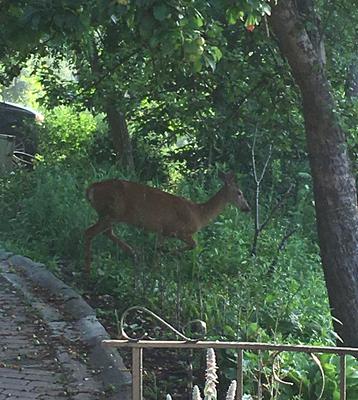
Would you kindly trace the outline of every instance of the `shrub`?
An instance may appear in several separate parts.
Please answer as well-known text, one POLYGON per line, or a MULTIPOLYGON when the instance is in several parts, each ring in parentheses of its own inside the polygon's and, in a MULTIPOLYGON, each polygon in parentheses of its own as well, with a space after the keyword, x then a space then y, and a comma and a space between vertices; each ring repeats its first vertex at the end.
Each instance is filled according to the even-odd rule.
POLYGON ((94 133, 99 129, 104 129, 100 116, 95 117, 90 113, 86 111, 80 112, 73 107, 67 106, 59 106, 46 113, 45 122, 40 132, 39 146, 38 150, 41 156, 46 163, 53 164, 59 163, 74 166, 88 161, 88 155, 93 139, 94 133))

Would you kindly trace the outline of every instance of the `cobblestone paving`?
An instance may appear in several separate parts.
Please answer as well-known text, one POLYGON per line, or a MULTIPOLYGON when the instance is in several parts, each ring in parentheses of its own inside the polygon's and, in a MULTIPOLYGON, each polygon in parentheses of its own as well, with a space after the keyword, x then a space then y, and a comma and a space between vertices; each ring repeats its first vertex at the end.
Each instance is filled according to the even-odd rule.
POLYGON ((65 399, 82 400, 103 399, 101 392, 94 386, 90 375, 82 381, 74 381, 74 374, 69 374, 63 367, 60 360, 65 348, 58 338, 53 337, 44 323, 36 314, 23 298, 5 278, 0 275, 0 400, 11 400, 15 399, 28 400, 60 400, 65 399))

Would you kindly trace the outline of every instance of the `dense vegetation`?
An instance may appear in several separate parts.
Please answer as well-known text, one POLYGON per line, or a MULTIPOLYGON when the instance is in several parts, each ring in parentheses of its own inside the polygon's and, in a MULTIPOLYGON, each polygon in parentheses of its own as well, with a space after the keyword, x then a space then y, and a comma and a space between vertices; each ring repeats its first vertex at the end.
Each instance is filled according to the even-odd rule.
MULTIPOLYGON (((176 44, 178 39, 168 7, 159 4, 153 8, 131 9, 126 1, 119 1, 97 15, 94 28, 86 31, 84 19, 77 33, 68 28, 65 14, 77 15, 68 6, 57 10, 55 19, 50 21, 48 10, 27 10, 26 20, 38 28, 50 24, 55 43, 48 49, 42 47, 11 86, 8 81, 14 75, 10 59, 0 61, 4 100, 31 103, 43 111, 46 120, 38 130, 38 155, 33 171, 17 170, 9 176, 1 177, 0 206, 0 239, 8 249, 27 255, 43 263, 84 292, 98 308, 98 313, 112 328, 118 315, 132 305, 144 305, 181 329, 192 319, 203 319, 208 325, 208 337, 215 339, 333 345, 338 337, 333 329, 317 241, 311 177, 306 149, 300 99, 292 77, 274 42, 267 38, 267 27, 264 22, 252 32, 252 28, 268 10, 246 10, 246 24, 239 23, 240 9, 215 7, 211 14, 188 6, 180 20, 181 33, 185 38, 183 48, 176 44), (241 187, 253 209, 249 216, 230 206, 211 224, 197 235, 198 246, 195 250, 175 256, 158 249, 156 236, 131 227, 119 226, 116 231, 140 254, 138 263, 115 247, 104 237, 95 238, 92 282, 83 282, 83 230, 97 218, 83 195, 90 182, 111 177, 131 179, 198 201, 204 201, 220 187, 219 171, 235 170, 241 187), (65 40, 57 38, 59 31, 66 32, 65 40), (142 24, 134 23, 140 10, 142 24), (122 120, 121 128, 116 127, 115 120, 122 120)), ((355 85, 347 71, 355 68, 353 49, 349 48, 353 32, 341 32, 341 43, 335 41, 340 25, 331 19, 333 14, 345 21, 347 10, 331 4, 319 10, 326 33, 327 69, 342 116, 340 121, 348 133, 349 149, 353 158, 357 155, 356 102, 348 88, 355 85)), ((263 357, 266 398, 305 399, 317 397, 322 387, 319 367, 307 358, 283 354, 285 378, 294 386, 284 386, 272 383, 268 356, 263 357)), ((325 398, 338 398, 337 381, 338 361, 322 355, 321 362, 326 375, 325 398)), ((166 389, 174 393, 175 382, 157 383, 153 377, 148 384, 148 398, 163 398, 166 389)), ((352 399, 358 395, 358 377, 356 362, 349 359, 347 386, 352 399)), ((235 364, 232 353, 220 354, 223 379, 233 379, 235 364)), ((245 373, 252 378, 258 361, 258 355, 249 354, 245 373)), ((246 379, 246 393, 255 393, 255 379, 246 379)), ((164 245, 174 250, 179 244, 173 239, 164 245)), ((8 7, 9 14, 14 20, 17 7, 8 7)))

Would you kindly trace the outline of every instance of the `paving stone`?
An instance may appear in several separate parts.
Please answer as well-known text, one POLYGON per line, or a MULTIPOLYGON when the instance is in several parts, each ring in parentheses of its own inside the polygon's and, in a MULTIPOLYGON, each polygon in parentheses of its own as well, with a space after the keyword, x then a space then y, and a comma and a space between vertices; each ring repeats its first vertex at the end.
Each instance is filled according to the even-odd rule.
MULTIPOLYGON (((25 300, 0 273, 0 400, 77 400, 99 400, 103 398, 103 393, 86 367, 78 362, 82 369, 81 375, 75 374, 70 368, 66 369, 59 359, 58 354, 59 348, 68 367, 71 363, 71 354, 66 353, 66 348, 61 341, 61 335, 53 334, 48 327, 25 300), (85 376, 85 380, 81 376, 85 376)), ((60 327, 64 324, 60 322, 56 326, 60 327)))

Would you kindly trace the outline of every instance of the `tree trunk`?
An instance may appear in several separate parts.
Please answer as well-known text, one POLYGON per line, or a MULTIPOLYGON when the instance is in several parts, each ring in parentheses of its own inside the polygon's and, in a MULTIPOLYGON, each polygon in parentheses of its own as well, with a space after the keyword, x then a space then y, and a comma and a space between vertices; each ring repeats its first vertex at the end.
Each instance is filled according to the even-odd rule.
MULTIPOLYGON (((124 114, 120 112, 114 102, 112 102, 111 96, 107 94, 108 97, 104 99, 104 110, 106 114, 109 128, 115 153, 116 153, 116 158, 120 165, 125 168, 134 172, 134 163, 131 140, 129 134, 127 125, 124 114)), ((91 55, 89 59, 93 76, 97 78, 97 86, 106 74, 100 63, 97 46, 95 41, 93 41, 90 53, 91 55)))
POLYGON ((329 83, 324 73, 323 65, 300 19, 294 0, 279 0, 278 5, 273 8, 271 23, 282 53, 288 60, 295 80, 302 94, 306 136, 313 183, 318 232, 321 255, 332 315, 342 323, 333 321, 336 332, 344 340, 344 345, 358 347, 358 212, 355 180, 352 173, 344 134, 338 121, 329 83))
POLYGON ((316 51, 319 60, 322 64, 326 64, 326 55, 324 43, 321 26, 321 21, 315 9, 315 0, 300 0, 295 2, 299 15, 304 22, 304 24, 306 31, 315 51, 316 51))
POLYGON ((107 114, 107 118, 110 131, 116 156, 121 166, 134 172, 134 163, 133 156, 132 147, 127 125, 124 114, 117 110, 116 105, 108 105, 106 109, 107 114))

